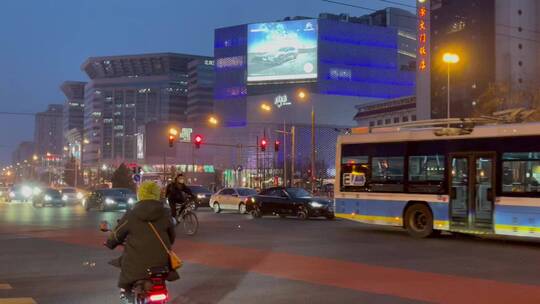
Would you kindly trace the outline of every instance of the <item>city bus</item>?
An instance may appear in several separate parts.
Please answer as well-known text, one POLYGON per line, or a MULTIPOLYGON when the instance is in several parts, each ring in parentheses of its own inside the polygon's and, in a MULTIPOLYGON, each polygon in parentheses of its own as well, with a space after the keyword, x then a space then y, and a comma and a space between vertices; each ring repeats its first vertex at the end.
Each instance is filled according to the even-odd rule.
POLYGON ((378 128, 354 129, 351 135, 342 135, 338 138, 336 163, 335 210, 337 217, 364 223, 402 227, 412 236, 420 238, 437 235, 442 231, 527 237, 540 237, 540 123, 512 124, 495 124, 454 128, 440 127, 414 127, 422 124, 418 123, 407 126, 400 126, 393 128, 378 128))

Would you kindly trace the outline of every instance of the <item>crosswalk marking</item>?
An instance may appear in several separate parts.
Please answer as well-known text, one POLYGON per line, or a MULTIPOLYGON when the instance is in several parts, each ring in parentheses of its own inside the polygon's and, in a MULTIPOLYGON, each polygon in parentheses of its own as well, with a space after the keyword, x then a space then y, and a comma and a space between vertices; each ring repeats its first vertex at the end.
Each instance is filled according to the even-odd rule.
POLYGON ((9 284, 0 284, 0 290, 8 290, 12 289, 11 285, 9 284))
POLYGON ((0 304, 38 304, 31 298, 0 298, 0 304))

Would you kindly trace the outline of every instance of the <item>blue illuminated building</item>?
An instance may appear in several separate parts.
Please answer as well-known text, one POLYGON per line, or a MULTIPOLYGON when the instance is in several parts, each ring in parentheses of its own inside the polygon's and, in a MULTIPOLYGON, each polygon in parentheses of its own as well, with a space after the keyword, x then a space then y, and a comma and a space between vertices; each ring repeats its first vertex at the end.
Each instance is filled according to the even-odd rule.
MULTIPOLYGON (((294 95, 299 90, 309 91, 312 103, 318 108, 326 108, 330 104, 337 106, 329 108, 343 109, 350 105, 351 111, 346 113, 328 113, 325 118, 327 126, 352 126, 355 107, 360 104, 383 99, 392 99, 415 95, 416 39, 414 14, 399 9, 389 8, 367 16, 351 17, 344 15, 321 14, 317 20, 304 17, 287 18, 282 23, 304 20, 315 23, 318 31, 317 46, 317 79, 293 79, 289 80, 248 82, 248 62, 249 24, 217 29, 215 35, 216 80, 215 85, 215 110, 229 126, 244 126, 253 123, 277 123, 285 120, 297 124, 308 122, 307 118, 298 114, 306 112, 295 108, 302 107, 294 95), (286 111, 280 111, 278 116, 271 120, 259 116, 253 104, 265 101, 273 103, 276 98, 286 98, 291 104, 286 111)), ((299 50, 297 56, 301 56, 303 50, 299 50)))

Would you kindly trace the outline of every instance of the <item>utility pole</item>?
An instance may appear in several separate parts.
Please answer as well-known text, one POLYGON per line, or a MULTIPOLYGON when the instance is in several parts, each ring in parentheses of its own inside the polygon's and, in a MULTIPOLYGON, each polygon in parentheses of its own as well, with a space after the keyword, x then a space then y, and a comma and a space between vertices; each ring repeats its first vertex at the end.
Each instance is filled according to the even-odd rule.
POLYGON ((296 155, 295 157, 296 149, 296 142, 295 144, 296 136, 296 130, 295 126, 292 126, 291 129, 291 144, 292 148, 291 149, 291 181, 290 186, 293 187, 294 187, 295 167, 295 163, 296 155))

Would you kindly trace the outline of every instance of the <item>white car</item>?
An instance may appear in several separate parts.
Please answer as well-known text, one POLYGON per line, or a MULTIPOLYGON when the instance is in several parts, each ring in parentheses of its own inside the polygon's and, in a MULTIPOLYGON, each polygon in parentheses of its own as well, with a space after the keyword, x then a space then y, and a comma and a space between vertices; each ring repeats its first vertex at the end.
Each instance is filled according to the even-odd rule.
POLYGON ((223 210, 227 210, 236 211, 242 214, 246 214, 246 199, 247 199, 257 194, 256 190, 249 188, 224 188, 211 196, 210 201, 210 207, 212 207, 215 213, 219 213, 223 210))

